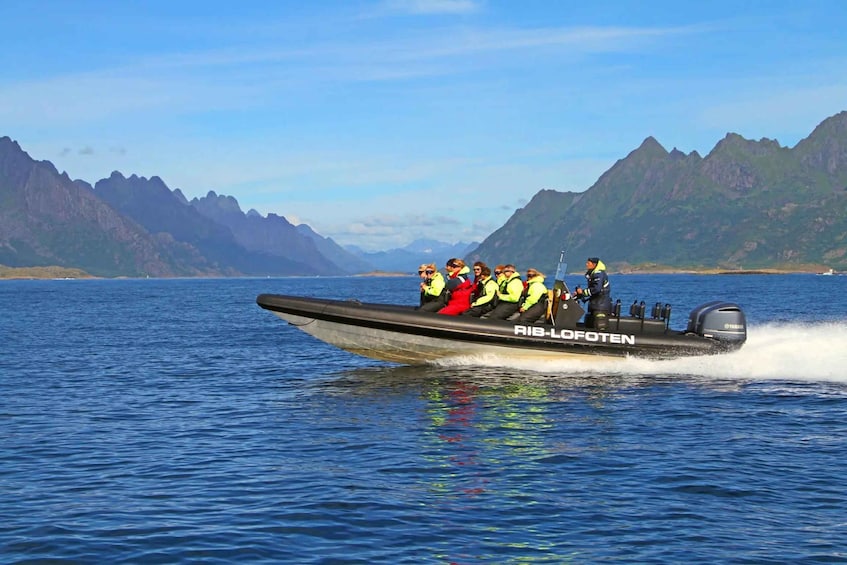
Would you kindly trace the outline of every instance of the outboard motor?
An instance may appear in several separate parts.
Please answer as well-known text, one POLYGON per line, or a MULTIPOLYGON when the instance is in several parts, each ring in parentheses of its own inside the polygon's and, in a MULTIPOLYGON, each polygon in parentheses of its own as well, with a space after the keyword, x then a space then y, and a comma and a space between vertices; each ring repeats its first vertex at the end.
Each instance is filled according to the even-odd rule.
POLYGON ((690 312, 686 332, 695 334, 739 346, 746 341, 746 316, 737 304, 723 301, 712 301, 696 307, 690 312))

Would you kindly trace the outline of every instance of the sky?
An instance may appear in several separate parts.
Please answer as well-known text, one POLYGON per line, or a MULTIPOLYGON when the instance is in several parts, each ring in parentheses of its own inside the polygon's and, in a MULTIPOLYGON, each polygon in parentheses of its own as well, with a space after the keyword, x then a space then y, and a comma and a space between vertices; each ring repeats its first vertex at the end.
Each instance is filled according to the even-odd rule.
POLYGON ((214 192, 236 198, 242 209, 282 215, 340 243, 374 251, 401 247, 420 237, 452 243, 482 241, 541 190, 585 191, 608 169, 651 136, 666 148, 706 155, 729 131, 750 139, 769 138, 791 148, 825 119, 847 108, 847 1, 623 1, 589 2, 520 0, 178 1, 3 0, 0 4, 0 136, 12 137, 35 160, 48 160, 71 177, 93 183, 113 173, 159 178, 191 199, 214 192))

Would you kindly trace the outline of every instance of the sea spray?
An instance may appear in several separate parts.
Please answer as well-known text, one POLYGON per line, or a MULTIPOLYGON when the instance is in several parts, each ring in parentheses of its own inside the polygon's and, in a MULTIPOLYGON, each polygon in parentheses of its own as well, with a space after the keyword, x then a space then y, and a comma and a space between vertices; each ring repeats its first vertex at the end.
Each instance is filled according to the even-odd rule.
POLYGON ((653 360, 630 357, 618 359, 598 358, 587 356, 583 359, 542 360, 512 359, 503 356, 487 355, 441 360, 439 366, 467 366, 506 367, 522 371, 531 371, 548 375, 575 376, 601 375, 606 376, 695 376, 719 379, 748 380, 790 379, 797 380, 847 382, 844 369, 847 365, 847 321, 797 324, 767 324, 749 328, 747 343, 739 350, 728 354, 660 360, 653 360))

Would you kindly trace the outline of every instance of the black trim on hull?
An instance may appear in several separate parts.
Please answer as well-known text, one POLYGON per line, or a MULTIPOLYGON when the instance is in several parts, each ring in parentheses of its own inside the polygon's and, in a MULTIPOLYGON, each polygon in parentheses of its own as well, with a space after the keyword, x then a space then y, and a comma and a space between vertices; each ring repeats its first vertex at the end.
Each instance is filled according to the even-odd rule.
MULTIPOLYGON (((579 324, 572 328, 557 328, 550 324, 517 324, 511 321, 490 320, 460 316, 447 316, 419 311, 409 306, 390 305, 270 294, 262 294, 257 297, 257 304, 264 309, 271 311, 307 333, 313 333, 307 325, 316 320, 345 327, 360 328, 388 333, 394 336, 440 340, 439 344, 454 343, 458 346, 455 355, 461 355, 476 346, 491 348, 517 349, 530 355, 534 352, 567 355, 633 356, 649 358, 668 358, 722 353, 739 348, 745 340, 723 341, 687 332, 681 332, 668 329, 659 332, 615 331, 614 320, 605 331, 594 330, 579 324), (294 322, 289 317, 300 318, 294 322)), ((391 351, 380 349, 380 344, 361 343, 356 345, 340 344, 316 335, 318 339, 365 356, 380 359, 396 359, 391 351)), ((448 356, 442 351, 436 357, 448 356)))

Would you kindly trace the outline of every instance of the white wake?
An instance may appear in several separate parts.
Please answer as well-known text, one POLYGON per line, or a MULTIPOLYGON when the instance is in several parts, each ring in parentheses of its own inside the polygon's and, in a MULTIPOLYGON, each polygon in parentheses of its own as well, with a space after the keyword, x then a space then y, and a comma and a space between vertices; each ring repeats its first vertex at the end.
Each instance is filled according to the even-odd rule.
POLYGON ((667 376, 680 375, 730 379, 758 380, 777 379, 847 382, 847 322, 800 324, 771 324, 748 328, 748 340, 741 349, 730 354, 663 360, 649 360, 630 358, 617 360, 579 359, 534 361, 511 359, 493 356, 454 359, 441 362, 441 366, 470 366, 507 367, 518 370, 561 375, 662 375, 667 376))

